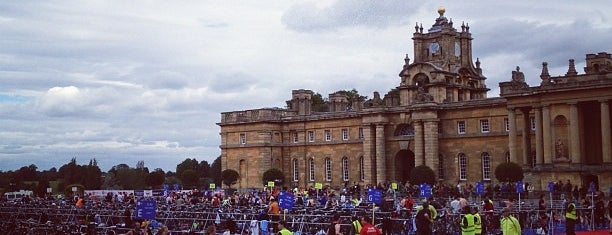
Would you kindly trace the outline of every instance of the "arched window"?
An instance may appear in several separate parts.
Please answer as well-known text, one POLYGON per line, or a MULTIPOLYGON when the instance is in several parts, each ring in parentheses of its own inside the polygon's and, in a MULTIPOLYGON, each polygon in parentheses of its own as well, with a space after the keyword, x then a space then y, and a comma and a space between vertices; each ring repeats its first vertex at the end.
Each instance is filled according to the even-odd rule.
POLYGON ((487 152, 483 152, 481 158, 482 156, 482 168, 483 176, 482 174, 483 180, 490 180, 491 170, 491 161, 490 156, 487 152))
POLYGON ((331 181, 332 169, 331 164, 331 160, 328 156, 328 158, 325 158, 325 180, 327 181, 331 181))
POLYGON ((297 182, 299 178, 298 163, 298 160, 297 159, 293 159, 293 181, 296 181, 297 182))
POLYGON ((443 155, 440 154, 439 156, 438 163, 438 178, 440 179, 444 179, 445 175, 444 166, 444 162, 443 155))
POLYGON ((460 153, 458 157, 459 168, 458 170, 459 176, 459 180, 467 180, 467 158, 464 153, 460 153))
POLYGON ((349 164, 348 159, 346 156, 342 158, 342 178, 344 182, 349 181, 349 164))
POLYGON ((363 181, 365 180, 365 176, 364 161, 364 157, 362 156, 360 156, 359 165, 360 180, 363 181))
POLYGON ((315 179, 315 167, 314 160, 315 159, 311 158, 309 160, 309 181, 314 181, 315 179))
POLYGON ((413 136, 415 135, 414 128, 412 125, 403 125, 399 131, 398 134, 398 136, 413 136))

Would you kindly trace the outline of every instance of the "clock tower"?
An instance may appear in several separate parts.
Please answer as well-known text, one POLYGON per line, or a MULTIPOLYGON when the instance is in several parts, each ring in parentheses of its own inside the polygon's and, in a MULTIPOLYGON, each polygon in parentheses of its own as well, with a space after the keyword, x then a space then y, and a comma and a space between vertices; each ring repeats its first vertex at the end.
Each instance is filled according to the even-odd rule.
POLYGON ((407 54, 403 69, 400 73, 401 83, 399 87, 401 105, 408 105, 422 101, 415 97, 419 94, 426 93, 428 97, 432 97, 432 102, 441 103, 463 101, 486 98, 486 93, 489 89, 485 86, 485 79, 480 68, 480 63, 477 59, 474 67, 472 56, 472 39, 469 25, 462 23, 460 32, 453 27, 453 21, 444 16, 445 10, 441 6, 438 10, 439 17, 435 19, 435 23, 424 33, 422 24, 417 24, 413 35, 414 47, 414 60, 411 64, 407 54))

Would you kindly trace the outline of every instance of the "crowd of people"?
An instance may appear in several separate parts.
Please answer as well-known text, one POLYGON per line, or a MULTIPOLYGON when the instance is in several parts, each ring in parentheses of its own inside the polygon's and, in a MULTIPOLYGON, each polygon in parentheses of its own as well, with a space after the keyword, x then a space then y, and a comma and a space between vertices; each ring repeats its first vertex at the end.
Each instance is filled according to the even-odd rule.
MULTIPOLYGON (((301 208, 319 208, 333 211, 342 208, 357 208, 371 204, 363 200, 367 188, 377 188, 383 191, 384 201, 392 204, 388 206, 381 204, 378 209, 390 212, 375 220, 366 213, 354 213, 351 218, 341 218, 339 213, 332 213, 330 223, 325 233, 331 235, 346 235, 361 234, 365 235, 390 234, 389 219, 400 219, 400 214, 409 215, 401 219, 408 219, 418 234, 433 234, 434 224, 440 214, 460 215, 458 223, 462 234, 487 234, 491 228, 501 231, 505 234, 520 234, 522 230, 522 222, 518 216, 516 196, 511 184, 488 185, 482 197, 477 195, 472 184, 459 183, 455 186, 440 184, 432 186, 432 196, 425 200, 418 194, 418 185, 403 184, 399 189, 392 189, 391 185, 382 185, 362 187, 357 184, 349 187, 316 189, 312 188, 272 188, 265 190, 250 190, 239 193, 224 193, 217 191, 196 190, 178 191, 168 191, 159 201, 167 207, 178 208, 189 205, 203 205, 207 207, 240 207, 261 208, 256 212, 263 215, 258 218, 257 231, 245 230, 248 234, 267 235, 271 232, 281 235, 291 235, 292 226, 280 217, 284 211, 279 204, 279 194, 283 192, 292 194, 295 199, 295 206, 301 208), (497 220, 494 227, 487 226, 487 220, 497 220), (493 213, 499 213, 501 217, 492 217, 493 213)), ((546 194, 541 194, 536 207, 540 220, 539 228, 544 233, 548 232, 551 215, 550 210, 555 207, 562 208, 562 212, 556 215, 564 218, 552 218, 559 221, 564 220, 567 234, 573 234, 576 225, 600 228, 610 228, 612 233, 612 201, 605 201, 605 195, 601 191, 594 193, 595 197, 590 197, 568 181, 564 185, 560 182, 555 183, 556 192, 564 195, 562 200, 554 200, 562 205, 549 205, 550 199, 546 194), (585 208, 593 212, 592 221, 590 213, 581 213, 577 210, 585 208)), ((36 201, 52 201, 50 208, 57 207, 59 203, 68 204, 74 203, 74 207, 83 209, 100 208, 108 208, 116 210, 124 210, 123 221, 128 228, 126 234, 152 234, 151 228, 155 228, 157 234, 169 234, 169 228, 154 221, 137 219, 133 215, 136 202, 140 199, 133 194, 123 193, 109 193, 103 197, 96 197, 91 195, 77 196, 70 198, 59 197, 35 198, 26 197, 21 199, 21 203, 26 204, 36 201)), ((206 234, 219 234, 219 223, 210 223, 205 228, 195 227, 194 231, 202 231, 206 234)), ((227 220, 223 231, 230 234, 237 234, 236 221, 227 220)), ((448 223, 455 222, 449 219, 448 223)))

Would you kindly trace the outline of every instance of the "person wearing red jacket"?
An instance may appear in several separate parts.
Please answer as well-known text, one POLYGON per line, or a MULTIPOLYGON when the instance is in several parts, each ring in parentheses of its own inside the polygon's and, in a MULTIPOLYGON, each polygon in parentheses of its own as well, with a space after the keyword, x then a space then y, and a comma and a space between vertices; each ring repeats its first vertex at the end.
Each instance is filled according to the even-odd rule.
POLYGON ((359 234, 362 235, 381 235, 382 233, 379 229, 370 223, 371 222, 371 218, 366 217, 368 216, 362 216, 361 219, 362 228, 359 234))

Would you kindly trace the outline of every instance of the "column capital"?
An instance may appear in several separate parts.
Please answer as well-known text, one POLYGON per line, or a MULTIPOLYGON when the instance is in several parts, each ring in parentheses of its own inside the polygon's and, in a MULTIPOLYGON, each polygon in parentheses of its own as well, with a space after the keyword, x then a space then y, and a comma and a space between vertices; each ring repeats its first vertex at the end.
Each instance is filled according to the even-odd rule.
POLYGON ((567 102, 568 105, 574 106, 578 104, 578 102, 576 101, 570 101, 572 102, 567 102))
POLYGON ((603 104, 607 104, 609 101, 609 99, 599 99, 598 101, 603 104))

